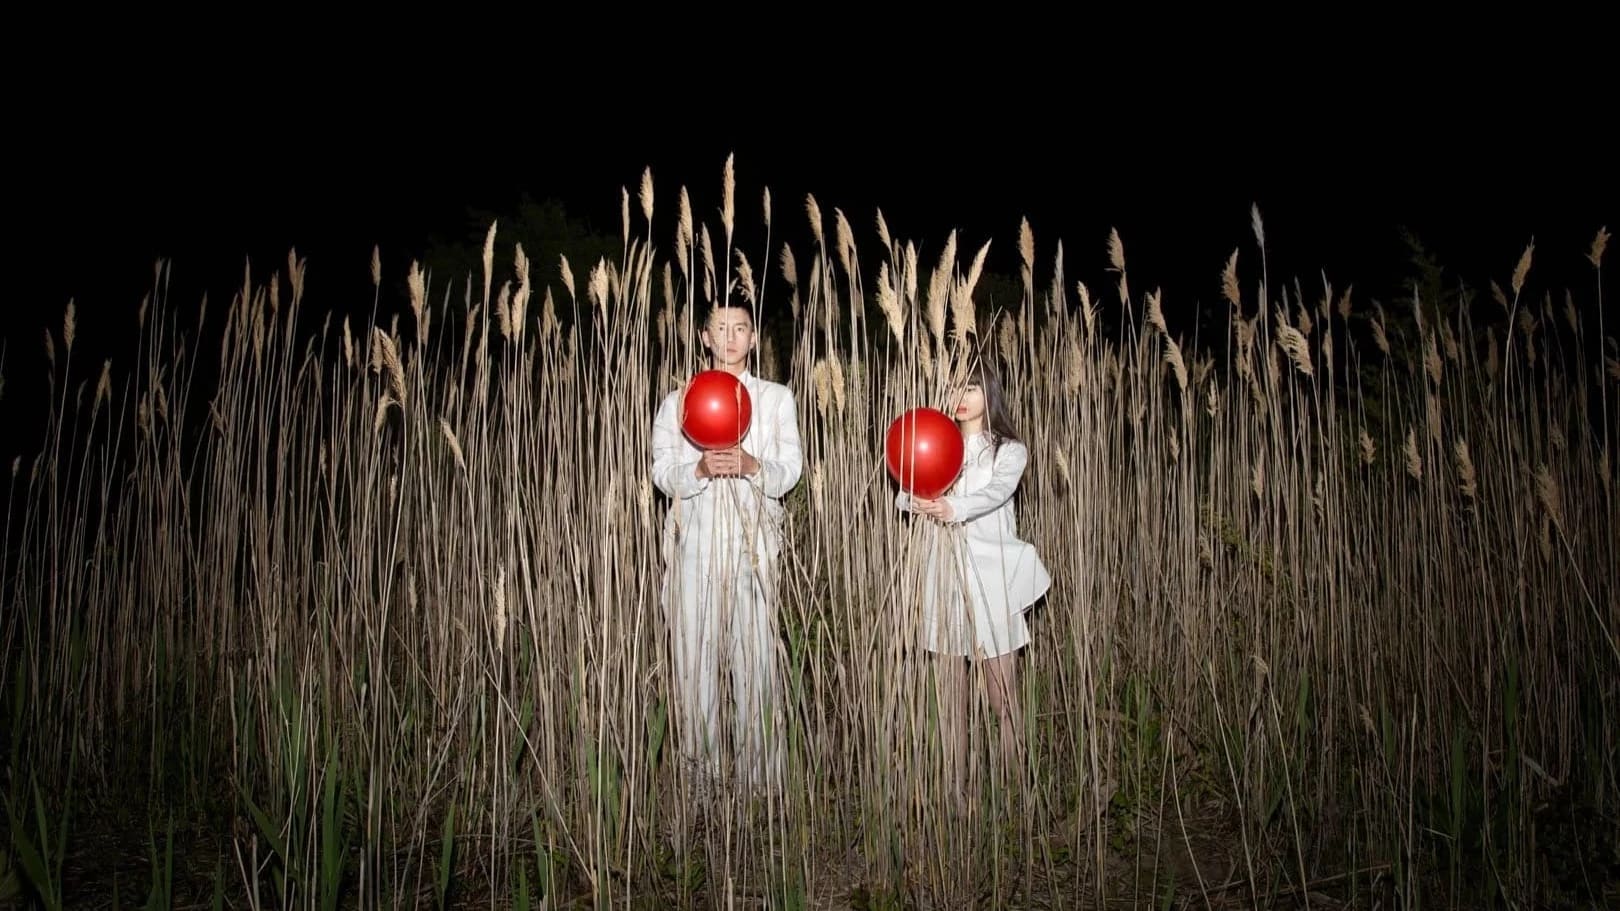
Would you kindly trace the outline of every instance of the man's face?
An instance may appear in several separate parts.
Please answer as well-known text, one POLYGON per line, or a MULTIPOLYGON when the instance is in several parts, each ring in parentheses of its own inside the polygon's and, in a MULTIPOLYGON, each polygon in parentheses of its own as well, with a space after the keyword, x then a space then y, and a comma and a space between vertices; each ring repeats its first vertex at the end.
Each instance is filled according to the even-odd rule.
POLYGON ((715 308, 702 333, 702 341, 713 357, 718 367, 738 367, 744 364, 755 343, 755 333, 751 315, 747 310, 735 307, 715 308))

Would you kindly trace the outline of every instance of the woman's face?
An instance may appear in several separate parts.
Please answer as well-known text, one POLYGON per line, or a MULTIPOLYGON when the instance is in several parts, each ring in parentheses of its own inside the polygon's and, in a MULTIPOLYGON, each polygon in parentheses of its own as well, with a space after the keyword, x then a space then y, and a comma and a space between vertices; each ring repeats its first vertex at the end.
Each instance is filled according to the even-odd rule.
POLYGON ((985 411, 985 397, 982 389, 978 383, 968 383, 959 392, 956 397, 953 419, 962 423, 982 421, 985 411))

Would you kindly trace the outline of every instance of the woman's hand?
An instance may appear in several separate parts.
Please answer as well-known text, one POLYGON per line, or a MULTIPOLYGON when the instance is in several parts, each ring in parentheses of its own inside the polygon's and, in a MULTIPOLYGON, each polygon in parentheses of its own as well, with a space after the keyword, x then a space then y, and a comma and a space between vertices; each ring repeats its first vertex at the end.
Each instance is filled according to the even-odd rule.
POLYGON ((954 516, 954 511, 949 503, 941 499, 927 499, 912 497, 911 502, 913 512, 928 516, 942 522, 950 521, 954 516))

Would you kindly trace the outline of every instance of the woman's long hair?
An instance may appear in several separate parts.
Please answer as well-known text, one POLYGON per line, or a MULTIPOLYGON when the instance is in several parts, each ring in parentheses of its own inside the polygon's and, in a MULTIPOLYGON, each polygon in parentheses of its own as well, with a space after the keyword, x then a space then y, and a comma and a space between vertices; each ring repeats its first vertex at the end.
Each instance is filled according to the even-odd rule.
POLYGON ((1019 440, 1010 416, 1002 383, 992 364, 984 356, 976 359, 966 378, 966 384, 979 386, 984 396, 985 403, 984 424, 990 435, 992 457, 1003 442, 1019 440))

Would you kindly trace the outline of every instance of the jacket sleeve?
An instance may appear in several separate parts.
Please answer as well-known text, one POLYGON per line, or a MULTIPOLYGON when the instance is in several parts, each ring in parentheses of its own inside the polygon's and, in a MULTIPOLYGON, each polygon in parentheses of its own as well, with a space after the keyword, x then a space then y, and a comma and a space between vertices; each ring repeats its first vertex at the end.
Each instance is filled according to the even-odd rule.
POLYGON ((678 390, 665 397, 656 414, 652 428, 653 482, 659 489, 672 498, 683 499, 697 495, 708 487, 709 479, 696 476, 698 460, 691 458, 689 449, 684 445, 678 418, 678 411, 683 390, 678 390))
POLYGON ((941 497, 953 509, 950 522, 959 524, 971 521, 994 511, 1009 501, 1016 491, 1027 464, 1028 452, 1024 445, 1016 441, 1008 441, 998 446, 992 469, 992 477, 984 487, 969 494, 941 497))
POLYGON ((775 445, 766 453, 751 453, 760 464, 760 471, 749 480, 770 497, 780 499, 795 487, 802 475, 802 445, 797 419, 795 399, 790 389, 785 388, 770 418, 775 422, 775 445))

